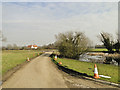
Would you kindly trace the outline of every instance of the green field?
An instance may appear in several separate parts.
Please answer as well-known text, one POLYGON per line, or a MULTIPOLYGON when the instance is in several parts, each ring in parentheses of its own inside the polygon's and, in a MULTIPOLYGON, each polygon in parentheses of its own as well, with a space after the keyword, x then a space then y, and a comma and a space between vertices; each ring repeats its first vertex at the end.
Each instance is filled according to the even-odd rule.
MULTIPOLYGON (((107 49, 103 48, 96 48, 94 49, 92 48, 87 51, 93 52, 97 52, 108 51, 107 49)), ((114 51, 116 50, 114 49, 113 49, 114 51)))
MULTIPOLYGON (((62 66, 63 66, 76 71, 82 73, 86 73, 87 75, 94 76, 94 64, 96 63, 84 62, 80 61, 71 59, 64 59, 58 58, 57 62, 62 62, 62 66)), ((98 64, 97 62, 96 66, 97 65, 99 75, 111 76, 110 77, 112 78, 108 79, 104 78, 100 78, 100 79, 112 82, 119 83, 118 80, 118 66, 109 65, 103 64, 98 64)))
POLYGON ((36 57, 38 54, 39 53, 41 52, 37 50, 5 50, 3 51, 2 52, 2 74, 4 75, 7 71, 20 64, 26 61, 27 57, 32 58, 36 57))
POLYGON ((99 49, 91 49, 88 51, 97 52, 108 51, 107 49, 101 49, 103 48, 99 49))

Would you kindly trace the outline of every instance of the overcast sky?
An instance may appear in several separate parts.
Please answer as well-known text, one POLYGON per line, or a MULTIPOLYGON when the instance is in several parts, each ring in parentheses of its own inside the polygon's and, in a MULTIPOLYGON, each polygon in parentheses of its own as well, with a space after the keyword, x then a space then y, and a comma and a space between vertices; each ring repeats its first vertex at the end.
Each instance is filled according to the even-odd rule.
POLYGON ((62 32, 71 31, 80 31, 84 32, 86 36, 90 38, 93 42, 95 44, 101 44, 101 43, 97 37, 102 31, 107 32, 113 34, 114 38, 118 37, 117 36, 116 34, 118 31, 118 3, 108 2, 109 3, 101 2, 75 2, 28 2, 30 3, 24 2, 4 2, 2 5, 2 14, 3 26, 2 28, 4 36, 7 38, 7 42, 3 42, 3 45, 12 44, 14 43, 21 46, 25 45, 32 44, 42 45, 51 43, 55 41, 55 35, 62 32))

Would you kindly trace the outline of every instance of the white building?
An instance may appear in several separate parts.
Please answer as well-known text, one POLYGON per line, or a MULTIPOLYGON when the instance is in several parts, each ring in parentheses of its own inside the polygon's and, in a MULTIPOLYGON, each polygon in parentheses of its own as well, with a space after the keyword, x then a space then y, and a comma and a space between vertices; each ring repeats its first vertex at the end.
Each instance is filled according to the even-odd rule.
POLYGON ((39 47, 36 45, 28 45, 28 47, 30 47, 32 49, 37 49, 39 47))

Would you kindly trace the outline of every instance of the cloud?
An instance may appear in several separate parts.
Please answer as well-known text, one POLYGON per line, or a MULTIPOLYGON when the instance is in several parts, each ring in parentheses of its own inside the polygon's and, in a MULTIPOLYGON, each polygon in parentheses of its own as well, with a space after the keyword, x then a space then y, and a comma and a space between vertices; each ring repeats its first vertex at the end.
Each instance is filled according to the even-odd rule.
POLYGON ((118 2, 120 0, 0 0, 3 2, 118 2))
POLYGON ((2 3, 0 1, 0 30, 2 30, 2 3))
POLYGON ((15 20, 13 19, 17 20, 17 18, 21 20, 23 17, 23 20, 28 18, 28 19, 33 18, 33 19, 38 18, 44 18, 48 19, 53 18, 51 19, 55 18, 60 19, 58 18, 62 19, 60 18, 65 18, 81 14, 85 15, 83 14, 95 13, 95 14, 107 12, 117 10, 117 3, 69 3, 71 2, 67 3, 61 3, 63 2, 59 3, 58 2, 56 3, 38 3, 32 2, 34 3, 3 3, 3 16, 5 13, 5 16, 7 20, 10 19, 15 20), (21 15, 22 14, 24 15, 21 15))
POLYGON ((5 35, 9 40, 9 41, 13 43, 17 42, 20 46, 23 42, 31 44, 30 43, 34 40, 34 42, 39 44, 42 45, 50 43, 55 41, 55 39, 54 35, 59 33, 60 32, 65 32, 71 30, 83 31, 91 40, 95 41, 94 44, 100 43, 97 38, 96 36, 102 31, 108 32, 113 34, 114 36, 118 29, 117 19, 118 21, 117 4, 118 3, 60 3, 56 2, 58 3, 3 3, 3 30, 5 35))

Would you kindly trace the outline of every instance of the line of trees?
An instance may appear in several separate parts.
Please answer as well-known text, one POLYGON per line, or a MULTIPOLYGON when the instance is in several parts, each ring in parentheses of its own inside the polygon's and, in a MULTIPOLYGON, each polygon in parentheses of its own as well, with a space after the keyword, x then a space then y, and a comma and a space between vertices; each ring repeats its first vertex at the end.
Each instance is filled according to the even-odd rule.
POLYGON ((2 46, 2 50, 30 50, 32 49, 26 46, 18 46, 15 44, 11 45, 13 44, 9 44, 6 46, 2 46))
MULTIPOLYGON (((11 45, 13 44, 9 44, 6 46, 2 46, 2 50, 32 50, 30 47, 26 46, 18 46, 15 44, 11 45)), ((46 49, 54 49, 58 48, 54 45, 56 44, 47 44, 49 45, 38 46, 37 50, 46 49)), ((33 48, 33 50, 34 50, 34 49, 33 48)))
POLYGON ((6 45, 8 46, 2 46, 2 50, 20 50, 24 49, 24 47, 20 47, 15 44, 11 45, 11 44, 6 45))

